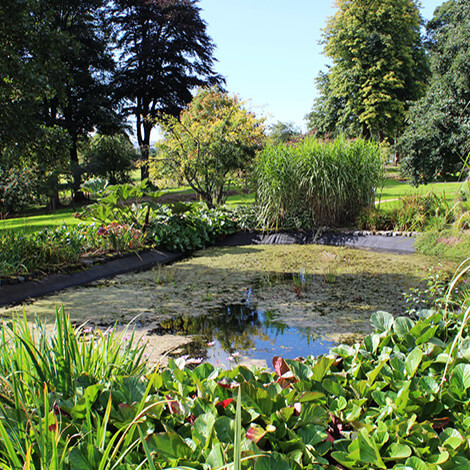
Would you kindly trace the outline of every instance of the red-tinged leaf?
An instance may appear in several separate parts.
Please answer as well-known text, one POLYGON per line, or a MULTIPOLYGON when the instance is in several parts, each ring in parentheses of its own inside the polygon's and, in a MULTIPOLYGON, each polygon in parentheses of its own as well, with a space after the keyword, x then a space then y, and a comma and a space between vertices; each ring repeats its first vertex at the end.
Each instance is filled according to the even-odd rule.
POLYGON ((287 378, 280 377, 275 381, 282 387, 280 388, 284 389, 298 381, 295 377, 287 378))
POLYGON ((217 403, 216 402, 216 406, 221 406, 225 409, 232 401, 233 403, 233 398, 230 398, 226 399, 217 403))
POLYGON ((275 356, 272 361, 274 370, 278 376, 282 376, 291 370, 283 358, 279 356, 275 356))
POLYGON ((432 428, 436 431, 443 429, 447 427, 450 421, 450 418, 448 417, 444 417, 442 418, 438 418, 434 419, 431 421, 432 425, 432 428))
POLYGON ((239 386, 239 383, 235 382, 228 382, 228 381, 224 379, 225 380, 219 381, 216 383, 223 388, 228 389, 233 389, 239 386))
POLYGON ((335 442, 336 439, 335 439, 331 433, 327 430, 326 432, 327 436, 325 440, 326 441, 335 442))
POLYGON ((56 424, 52 424, 48 427, 49 431, 54 432, 56 431, 57 426, 56 424))
POLYGON ((64 416, 69 419, 72 419, 71 415, 62 409, 56 404, 53 405, 54 413, 55 415, 64 416))
POLYGON ((171 414, 176 414, 178 415, 183 414, 183 411, 181 407, 180 403, 175 400, 171 400, 171 396, 167 395, 166 397, 169 410, 171 414))
POLYGON ((265 431, 261 426, 254 424, 248 429, 248 430, 246 434, 246 438, 256 443, 258 443, 266 433, 266 429, 265 431))
POLYGON ((342 365, 343 359, 343 358, 339 356, 335 359, 335 360, 332 365, 332 367, 336 367, 340 365, 341 363, 342 365))
POLYGON ((186 422, 192 425, 192 423, 193 425, 196 418, 194 414, 191 414, 190 416, 185 419, 185 423, 186 422))

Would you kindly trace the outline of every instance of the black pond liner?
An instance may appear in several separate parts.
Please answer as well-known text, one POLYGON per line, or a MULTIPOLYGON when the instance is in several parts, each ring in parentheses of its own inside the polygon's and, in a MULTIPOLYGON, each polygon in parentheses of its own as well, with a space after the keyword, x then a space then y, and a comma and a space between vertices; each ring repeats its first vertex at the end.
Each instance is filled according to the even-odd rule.
MULTIPOLYGON (((0 284, 0 306, 19 304, 26 299, 41 297, 50 293, 71 287, 84 285, 105 278, 109 278, 121 274, 149 269, 158 265, 168 264, 183 259, 192 253, 173 253, 163 249, 155 249, 112 260, 100 265, 92 266, 86 270, 75 273, 63 274, 52 274, 38 281, 28 281, 13 285, 6 284, 0 284)), ((406 236, 390 232, 385 235, 372 235, 359 232, 325 232, 281 231, 272 233, 256 232, 238 232, 225 238, 217 243, 216 246, 237 246, 255 244, 315 244, 335 246, 341 246, 402 254, 408 254, 415 253, 413 236, 406 236)))

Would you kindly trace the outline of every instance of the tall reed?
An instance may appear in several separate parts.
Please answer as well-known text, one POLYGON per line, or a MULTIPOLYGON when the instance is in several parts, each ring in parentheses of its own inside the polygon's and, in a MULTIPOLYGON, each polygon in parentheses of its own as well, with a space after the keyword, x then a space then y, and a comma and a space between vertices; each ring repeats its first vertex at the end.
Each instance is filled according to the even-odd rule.
POLYGON ((336 226, 349 223, 357 217, 361 209, 374 203, 375 191, 383 177, 383 161, 380 150, 377 144, 360 139, 350 140, 341 137, 331 141, 325 141, 309 138, 295 145, 285 144, 267 147, 261 154, 257 162, 255 173, 257 181, 257 196, 260 209, 260 222, 265 227, 282 227, 288 217, 295 215, 308 215, 313 219, 316 226, 336 226))

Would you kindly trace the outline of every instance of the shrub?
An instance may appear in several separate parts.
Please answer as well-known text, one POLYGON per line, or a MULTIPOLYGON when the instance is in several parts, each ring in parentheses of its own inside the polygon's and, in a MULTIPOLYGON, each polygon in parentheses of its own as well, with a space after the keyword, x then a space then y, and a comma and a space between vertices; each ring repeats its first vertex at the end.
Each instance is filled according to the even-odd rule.
POLYGON ((355 220, 362 208, 372 205, 374 201, 375 191, 383 176, 383 162, 378 145, 360 139, 352 141, 340 138, 327 142, 309 138, 296 145, 280 145, 267 147, 261 154, 257 162, 256 170, 258 203, 260 207, 260 220, 265 227, 282 227, 290 216, 300 216, 313 220, 317 226, 323 225, 334 226, 351 222, 355 220))
POLYGON ((234 233, 238 228, 237 223, 231 212, 223 209, 209 209, 196 205, 187 205, 186 211, 169 208, 162 208, 156 215, 149 232, 149 238, 152 239, 157 246, 162 246, 171 251, 178 251, 185 252, 203 248, 213 243, 222 236, 234 233))
POLYGON ((23 211, 29 206, 33 204, 37 201, 39 190, 38 176, 33 168, 24 167, 26 168, 11 168, 7 170, 0 169, 0 213, 19 212, 23 211))

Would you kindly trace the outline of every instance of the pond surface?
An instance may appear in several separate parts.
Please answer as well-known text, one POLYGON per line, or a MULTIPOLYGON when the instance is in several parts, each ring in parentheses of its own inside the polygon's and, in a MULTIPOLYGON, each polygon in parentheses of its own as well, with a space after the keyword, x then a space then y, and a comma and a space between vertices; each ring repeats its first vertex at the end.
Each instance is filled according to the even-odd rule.
MULTIPOLYGON (((403 293, 416 286, 429 273, 428 269, 436 260, 417 255, 401 255, 364 251, 345 248, 309 245, 253 246, 213 248, 198 252, 192 257, 172 265, 138 273, 127 274, 81 287, 68 289, 12 309, 0 308, 0 315, 11 317, 11 310, 17 311, 24 307, 28 315, 36 314, 51 318, 57 306, 63 306, 75 322, 88 324, 102 329, 118 323, 124 325, 132 321, 148 342, 152 362, 165 362, 169 356, 187 355, 225 364, 238 361, 270 366, 272 356, 293 357, 324 353, 332 343, 356 340, 370 331, 370 316, 374 311, 385 310, 398 315, 406 308, 403 293)), ((453 264, 442 268, 451 271, 453 264)))
POLYGON ((216 366, 229 367, 238 362, 265 365, 270 365, 273 357, 278 356, 288 359, 326 354, 335 343, 327 340, 309 328, 293 328, 280 321, 273 312, 263 312, 252 305, 248 296, 246 302, 242 304, 234 304, 218 310, 212 313, 198 316, 178 316, 161 322, 158 327, 150 331, 149 335, 191 335, 193 340, 182 347, 174 355, 179 356, 183 355, 187 357, 188 362, 198 363, 202 361, 211 363, 216 366))

